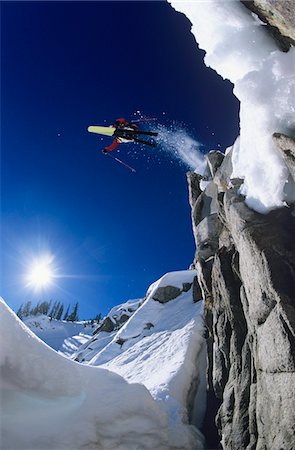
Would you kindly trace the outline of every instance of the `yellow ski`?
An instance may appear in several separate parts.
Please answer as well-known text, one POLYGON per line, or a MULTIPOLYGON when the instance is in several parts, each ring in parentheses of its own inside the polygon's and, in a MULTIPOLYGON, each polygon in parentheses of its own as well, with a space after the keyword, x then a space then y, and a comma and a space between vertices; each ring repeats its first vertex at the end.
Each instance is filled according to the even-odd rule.
POLYGON ((90 126, 87 128, 88 132, 92 133, 99 134, 107 136, 113 136, 115 131, 116 131, 116 128, 112 127, 94 126, 90 126))

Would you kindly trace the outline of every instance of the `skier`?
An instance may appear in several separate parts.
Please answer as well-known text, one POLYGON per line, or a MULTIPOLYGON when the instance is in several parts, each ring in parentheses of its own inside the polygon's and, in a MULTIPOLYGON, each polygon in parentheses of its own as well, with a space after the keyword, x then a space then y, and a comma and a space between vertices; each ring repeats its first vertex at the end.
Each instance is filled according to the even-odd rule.
POLYGON ((129 122, 122 118, 118 118, 113 125, 108 127, 104 126, 94 125, 88 126, 87 131, 91 133, 99 134, 105 136, 113 136, 114 140, 112 144, 102 150, 102 152, 118 162, 133 172, 136 170, 115 156, 111 155, 110 152, 114 150, 122 143, 134 142, 146 145, 152 147, 156 147, 156 143, 153 139, 149 140, 145 140, 141 139, 141 135, 152 137, 156 137, 159 132, 141 130, 134 122, 141 122, 153 120, 158 120, 153 118, 149 119, 140 119, 133 122, 129 122))
POLYGON ((118 118, 112 126, 113 126, 116 130, 114 134, 115 138, 112 144, 105 148, 102 152, 106 154, 111 151, 116 149, 119 145, 120 144, 124 142, 133 142, 135 138, 135 136, 130 133, 127 132, 130 131, 134 131, 132 132, 139 130, 138 126, 127 121, 123 118, 118 118))

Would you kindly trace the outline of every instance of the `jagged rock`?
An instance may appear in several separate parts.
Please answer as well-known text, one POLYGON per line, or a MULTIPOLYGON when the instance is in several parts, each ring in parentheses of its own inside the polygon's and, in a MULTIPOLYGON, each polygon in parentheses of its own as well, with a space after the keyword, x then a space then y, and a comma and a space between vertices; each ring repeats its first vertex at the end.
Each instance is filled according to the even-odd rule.
POLYGON ((217 186, 218 192, 224 192, 228 189, 233 169, 232 162, 232 156, 233 148, 231 148, 224 157, 224 158, 220 166, 217 170, 214 177, 214 182, 217 186))
POLYGON ((199 182, 201 181, 202 177, 198 174, 194 172, 188 172, 187 175, 188 184, 189 192, 189 201, 192 208, 195 203, 195 202, 198 198, 202 192, 200 188, 199 182))
POLYGON ((127 341, 121 338, 117 338, 115 342, 119 345, 120 345, 120 347, 124 346, 122 345, 127 341))
POLYGON ((208 184, 203 193, 204 200, 204 206, 202 212, 202 219, 207 216, 218 212, 218 192, 217 187, 215 183, 211 182, 212 183, 208 184))
POLYGON ((101 325, 97 327, 93 333, 93 334, 97 334, 97 333, 102 331, 109 332, 113 331, 115 327, 115 325, 109 317, 106 317, 101 325))
POLYGON ((266 22, 269 31, 277 42, 280 47, 283 51, 288 51, 290 47, 295 45, 295 29, 294 25, 295 21, 295 15, 294 0, 285 0, 281 1, 275 0, 256 0, 252 1, 248 0, 240 0, 245 6, 256 14, 265 24, 266 22))
POLYGON ((166 303, 174 299, 180 295, 182 291, 180 288, 173 286, 168 286, 170 285, 167 286, 159 287, 156 291, 153 296, 153 299, 161 303, 166 303))
POLYGON ((203 219, 196 228, 195 233, 195 238, 197 247, 196 254, 196 259, 201 259, 206 260, 214 255, 218 249, 219 243, 219 236, 222 226, 218 216, 218 214, 212 214, 203 219))
POLYGON ((184 292, 188 292, 191 288, 192 287, 192 283, 183 283, 183 287, 182 291, 184 292))
POLYGON ((291 449, 295 441, 295 302, 295 243, 294 239, 295 219, 288 208, 272 211, 264 216, 246 207, 243 196, 238 194, 239 183, 230 183, 224 193, 218 195, 218 213, 209 216, 193 226, 197 246, 195 262, 199 282, 205 302, 204 315, 209 332, 208 345, 208 383, 211 396, 213 390, 222 403, 217 415, 217 423, 223 438, 223 445, 226 450, 242 450, 291 449))
POLYGON ((216 185, 212 182, 207 185, 205 190, 201 193, 199 197, 195 202, 192 211, 192 215, 193 221, 196 226, 205 218, 212 214, 218 213, 218 191, 216 185))
POLYGON ((117 320, 113 316, 113 320, 110 319, 110 317, 105 317, 102 323, 94 330, 93 335, 97 334, 99 332, 103 332, 101 331, 107 332, 111 332, 118 328, 127 321, 130 317, 130 316, 126 314, 122 314, 117 320))
POLYGON ((294 181, 295 181, 295 140, 290 137, 281 133, 274 133, 273 135, 273 139, 281 153, 294 181))
POLYGON ((122 324, 124 324, 130 317, 130 315, 124 314, 122 314, 117 321, 117 323, 121 325, 122 324))
POLYGON ((215 175, 217 170, 220 166, 221 165, 224 158, 224 154, 222 152, 218 151, 210 151, 206 156, 206 157, 208 164, 209 169, 211 174, 211 176, 213 179, 215 175))
POLYGON ((265 421, 262 424, 258 422, 258 432, 257 449, 280 449, 293 450, 295 441, 294 437, 294 405, 295 391, 294 374, 286 372, 272 373, 257 371, 257 398, 256 402, 257 413, 257 417, 265 421))
POLYGON ((202 299, 203 298, 202 293, 202 291, 198 281, 198 279, 196 276, 193 281, 193 286, 192 284, 193 290, 193 301, 196 302, 202 299))

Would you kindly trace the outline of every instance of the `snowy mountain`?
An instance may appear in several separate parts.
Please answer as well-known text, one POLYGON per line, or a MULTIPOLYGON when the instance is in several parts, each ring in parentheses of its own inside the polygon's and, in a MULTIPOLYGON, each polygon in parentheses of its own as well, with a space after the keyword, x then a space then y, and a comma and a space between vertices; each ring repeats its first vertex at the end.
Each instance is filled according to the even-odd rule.
POLYGON ((137 299, 135 300, 129 300, 122 304, 113 307, 107 315, 98 326, 95 322, 92 324, 87 321, 74 322, 70 321, 52 319, 48 316, 43 314, 35 315, 21 318, 28 328, 47 344, 54 349, 67 356, 71 355, 90 340, 93 334, 96 334, 99 330, 109 332, 119 328, 123 325, 140 305, 144 299, 137 299))
MULTIPOLYGON (((103 324, 99 326, 97 332, 71 357, 84 362, 80 364, 52 350, 42 341, 1 301, 1 332, 5 338, 1 350, 1 392, 3 400, 1 412, 2 436, 5 449, 72 449, 91 448, 128 450, 133 449, 203 449, 203 437, 197 427, 201 427, 205 408, 205 374, 206 360, 204 332, 202 317, 202 301, 193 302, 193 288, 196 270, 168 273, 150 287, 145 298, 127 302, 112 309, 107 318, 115 325, 113 330, 105 331, 103 324), (123 316, 128 318, 123 325, 119 323, 123 316)), ((53 339, 53 330, 43 317, 38 323, 29 322, 40 333, 40 326, 44 326, 43 333, 53 339)), ((55 330, 59 337, 66 324, 61 323, 55 330)))

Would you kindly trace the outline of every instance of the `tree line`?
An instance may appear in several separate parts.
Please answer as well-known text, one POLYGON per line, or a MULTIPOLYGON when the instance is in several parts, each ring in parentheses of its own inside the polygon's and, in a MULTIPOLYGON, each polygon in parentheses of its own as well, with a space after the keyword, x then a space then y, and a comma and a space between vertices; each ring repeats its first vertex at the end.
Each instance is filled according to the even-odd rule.
MULTIPOLYGON (((37 305, 32 305, 32 301, 28 301, 22 305, 18 308, 17 315, 20 319, 30 316, 47 315, 52 321, 52 319, 68 321, 75 322, 79 321, 78 310, 79 304, 78 301, 72 309, 70 304, 68 305, 66 311, 63 303, 56 301, 53 303, 52 301, 48 302, 49 301, 38 302, 37 305)), ((103 316, 99 312, 94 319, 89 319, 89 323, 99 322, 103 316)))

